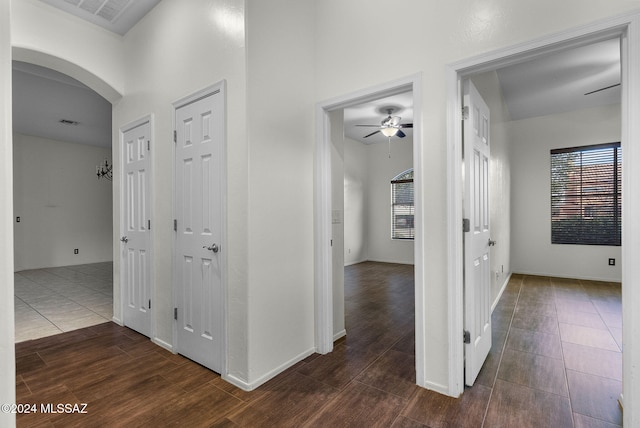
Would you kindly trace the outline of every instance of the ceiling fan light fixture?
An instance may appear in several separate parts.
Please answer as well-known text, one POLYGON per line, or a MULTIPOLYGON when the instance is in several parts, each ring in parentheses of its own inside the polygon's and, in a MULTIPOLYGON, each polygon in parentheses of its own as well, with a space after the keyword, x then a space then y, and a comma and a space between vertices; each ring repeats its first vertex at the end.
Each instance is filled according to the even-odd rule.
POLYGON ((391 137, 396 135, 399 129, 400 128, 392 127, 384 127, 380 129, 380 131, 383 135, 387 137, 391 137))

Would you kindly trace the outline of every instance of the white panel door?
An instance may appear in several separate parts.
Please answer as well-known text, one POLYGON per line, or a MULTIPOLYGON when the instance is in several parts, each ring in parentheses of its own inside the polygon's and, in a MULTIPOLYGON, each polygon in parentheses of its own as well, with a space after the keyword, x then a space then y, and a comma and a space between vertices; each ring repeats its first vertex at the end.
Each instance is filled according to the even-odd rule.
POLYGON ((147 121, 123 132, 122 137, 122 175, 121 180, 123 192, 123 207, 122 260, 123 304, 124 302, 123 321, 125 325, 145 335, 150 336, 151 331, 150 258, 150 194, 149 190, 150 170, 150 123, 147 121))
POLYGON ((465 329, 468 335, 465 347, 465 383, 470 386, 474 383, 491 348, 491 292, 490 247, 489 210, 490 111, 472 83, 468 79, 464 83, 464 104, 467 117, 464 121, 464 218, 469 220, 464 236, 464 319, 465 329))
POLYGON ((176 148, 175 169, 176 191, 176 298, 177 344, 179 353, 219 373, 222 368, 222 337, 223 305, 221 252, 225 250, 222 244, 222 185, 223 115, 224 99, 220 91, 195 100, 176 109, 176 148))

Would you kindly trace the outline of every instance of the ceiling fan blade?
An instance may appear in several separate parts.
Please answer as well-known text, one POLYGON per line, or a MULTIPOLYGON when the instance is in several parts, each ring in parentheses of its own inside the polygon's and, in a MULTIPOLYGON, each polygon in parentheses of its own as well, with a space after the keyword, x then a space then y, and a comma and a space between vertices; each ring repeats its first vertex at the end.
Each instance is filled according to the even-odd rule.
POLYGON ((400 138, 404 138, 406 135, 402 130, 398 129, 397 133, 395 135, 400 138))
POLYGON ((401 128, 413 128, 413 123, 409 123, 407 124, 403 124, 397 125, 401 128))
POLYGON ((618 86, 620 86, 620 83, 616 84, 609 86, 598 89, 584 94, 585 95, 587 95, 595 93, 608 89, 618 86))
POLYGON ((367 135, 366 135, 362 138, 367 138, 380 132, 379 130, 377 131, 376 131, 367 135))

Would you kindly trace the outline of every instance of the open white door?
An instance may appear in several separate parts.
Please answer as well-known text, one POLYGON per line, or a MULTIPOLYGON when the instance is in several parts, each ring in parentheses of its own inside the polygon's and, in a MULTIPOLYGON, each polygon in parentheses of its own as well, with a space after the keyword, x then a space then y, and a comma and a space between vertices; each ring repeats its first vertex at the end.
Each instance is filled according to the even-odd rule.
POLYGON ((222 373, 223 337, 223 317, 222 262, 221 253, 226 250, 223 244, 223 211, 222 160, 224 137, 224 95, 219 90, 196 95, 175 104, 175 159, 176 247, 175 251, 176 293, 177 348, 179 353, 218 373, 222 373))
POLYGON ((464 130, 464 202, 463 206, 465 223, 464 244, 464 300, 465 350, 465 383, 470 386, 474 383, 491 348, 491 298, 490 247, 494 243, 490 240, 489 221, 489 204, 490 116, 489 109, 471 81, 467 79, 464 83, 463 100, 465 111, 464 130))
POLYGON ((122 157, 122 173, 121 180, 123 192, 123 228, 121 240, 122 246, 122 253, 123 315, 123 324, 149 337, 151 333, 151 318, 150 267, 151 263, 150 250, 150 229, 151 225, 150 210, 150 198, 149 185, 151 164, 150 159, 150 122, 146 120, 121 131, 122 157))

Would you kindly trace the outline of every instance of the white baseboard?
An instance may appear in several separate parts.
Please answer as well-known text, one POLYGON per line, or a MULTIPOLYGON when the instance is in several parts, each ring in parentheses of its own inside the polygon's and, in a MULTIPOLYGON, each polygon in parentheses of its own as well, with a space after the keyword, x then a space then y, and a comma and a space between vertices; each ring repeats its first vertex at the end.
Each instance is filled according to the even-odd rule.
POLYGON ((315 349, 310 349, 293 358, 265 374, 254 381, 250 382, 240 379, 233 375, 229 374, 222 375, 222 379, 245 391, 252 391, 278 375, 314 353, 315 353, 315 349))
POLYGON ((346 329, 343 329, 343 330, 334 334, 334 339, 333 337, 334 342, 339 339, 346 336, 346 329))
POLYGON ((123 321, 118 318, 114 316, 112 317, 112 321, 120 326, 124 326, 124 325, 123 321))
POLYGON ((451 396, 451 394, 449 390, 449 387, 441 384, 430 382, 425 382, 425 384, 423 385, 418 385, 429 390, 431 390, 443 395, 451 396))
POLYGON ((622 280, 618 278, 611 278, 589 277, 585 277, 578 275, 568 275, 556 274, 545 272, 532 272, 528 271, 514 270, 513 273, 516 274, 536 276, 540 276, 560 278, 574 279, 591 281, 614 282, 622 282, 622 280))
POLYGON ((509 273, 506 277, 504 282, 498 294, 491 307, 491 312, 493 312, 496 306, 497 306, 502 295, 507 286, 512 275, 512 273, 509 273))
POLYGON ((366 259, 362 259, 362 260, 355 261, 347 263, 345 263, 345 267, 361 263, 368 261, 366 259))
POLYGON ((227 375, 222 375, 221 378, 225 381, 241 389, 244 391, 251 391, 252 389, 249 383, 234 376, 229 374, 225 374, 227 375))
POLYGON ((369 259, 362 261, 365 262, 369 262, 386 263, 395 264, 410 265, 414 265, 413 261, 408 262, 403 260, 404 261, 389 260, 385 260, 375 259, 369 258, 369 259))
POLYGON ((153 343, 175 354, 174 348, 173 348, 172 344, 169 343, 156 337, 155 337, 151 339, 153 343))

